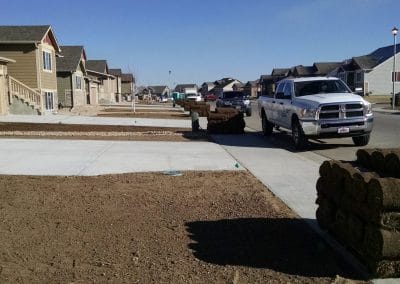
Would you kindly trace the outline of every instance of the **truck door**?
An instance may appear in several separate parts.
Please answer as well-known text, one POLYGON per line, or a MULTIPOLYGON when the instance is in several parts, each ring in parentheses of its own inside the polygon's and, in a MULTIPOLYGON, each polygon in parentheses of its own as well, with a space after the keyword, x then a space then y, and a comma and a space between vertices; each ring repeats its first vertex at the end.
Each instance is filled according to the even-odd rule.
POLYGON ((276 103, 277 113, 277 118, 278 124, 286 128, 290 129, 291 127, 291 117, 292 105, 291 103, 292 101, 293 85, 289 80, 285 85, 283 91, 283 96, 278 99, 276 103))
POLYGON ((279 110, 280 94, 282 94, 284 92, 285 82, 282 82, 278 84, 274 97, 271 101, 270 107, 271 117, 270 122, 272 119, 272 122, 277 123, 279 123, 279 110))

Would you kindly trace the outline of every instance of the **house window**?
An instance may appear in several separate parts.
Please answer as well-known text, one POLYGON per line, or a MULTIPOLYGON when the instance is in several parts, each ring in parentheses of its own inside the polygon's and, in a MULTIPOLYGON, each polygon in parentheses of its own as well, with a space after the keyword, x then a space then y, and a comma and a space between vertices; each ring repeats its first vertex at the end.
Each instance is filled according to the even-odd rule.
POLYGON ((78 89, 82 89, 82 78, 83 77, 77 76, 75 78, 75 88, 78 89))
POLYGON ((52 66, 51 53, 46 51, 43 51, 43 69, 48 71, 52 71, 52 66))
POLYGON ((46 110, 53 110, 54 108, 54 93, 52 92, 45 92, 44 95, 44 101, 46 110))
POLYGON ((400 82, 400 72, 392 72, 392 83, 394 78, 395 83, 396 82, 400 82))

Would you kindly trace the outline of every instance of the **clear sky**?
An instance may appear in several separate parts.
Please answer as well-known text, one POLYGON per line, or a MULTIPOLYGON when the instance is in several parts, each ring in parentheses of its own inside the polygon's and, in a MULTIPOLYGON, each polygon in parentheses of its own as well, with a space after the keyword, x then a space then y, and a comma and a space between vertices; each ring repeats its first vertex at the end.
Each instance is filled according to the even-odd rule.
POLYGON ((59 1, 49 0, 1 0, 2 11, 0 21, 1 25, 52 25, 60 45, 84 45, 89 59, 107 59, 110 68, 122 68, 124 72, 134 72, 140 85, 172 85, 176 83, 195 83, 200 84, 205 81, 212 81, 225 77, 234 77, 244 82, 257 79, 262 74, 270 74, 272 68, 289 67, 300 64, 311 65, 317 61, 337 61, 366 54, 377 48, 393 44, 392 26, 400 27, 400 0, 224 0, 110 0, 106 1, 76 0, 59 1))

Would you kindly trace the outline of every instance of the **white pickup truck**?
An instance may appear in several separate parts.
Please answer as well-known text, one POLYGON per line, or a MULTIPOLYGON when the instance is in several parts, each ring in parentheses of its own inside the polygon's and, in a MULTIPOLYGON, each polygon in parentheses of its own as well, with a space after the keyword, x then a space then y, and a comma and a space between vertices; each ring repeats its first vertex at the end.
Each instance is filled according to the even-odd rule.
POLYGON ((312 77, 308 78, 290 78, 279 81, 274 96, 261 96, 258 100, 258 110, 262 123, 262 129, 265 136, 272 135, 274 127, 279 127, 291 130, 294 144, 296 149, 301 149, 305 147, 309 138, 326 138, 351 137, 355 145, 359 146, 363 146, 368 144, 373 126, 373 115, 370 103, 366 101, 360 96, 352 93, 348 86, 338 78, 330 77, 312 77))

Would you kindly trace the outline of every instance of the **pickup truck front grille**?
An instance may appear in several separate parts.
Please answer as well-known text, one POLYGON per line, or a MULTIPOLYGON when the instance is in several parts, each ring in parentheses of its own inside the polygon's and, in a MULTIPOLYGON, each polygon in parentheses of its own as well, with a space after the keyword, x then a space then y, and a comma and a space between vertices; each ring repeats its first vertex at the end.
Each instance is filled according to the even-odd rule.
POLYGON ((319 119, 343 119, 352 118, 363 117, 364 115, 364 111, 363 104, 361 103, 347 103, 349 104, 345 104, 325 105, 321 106, 319 115, 319 119))

